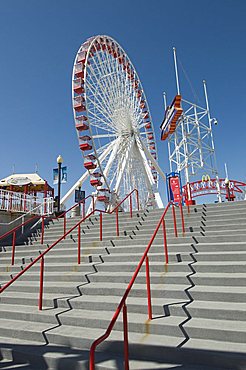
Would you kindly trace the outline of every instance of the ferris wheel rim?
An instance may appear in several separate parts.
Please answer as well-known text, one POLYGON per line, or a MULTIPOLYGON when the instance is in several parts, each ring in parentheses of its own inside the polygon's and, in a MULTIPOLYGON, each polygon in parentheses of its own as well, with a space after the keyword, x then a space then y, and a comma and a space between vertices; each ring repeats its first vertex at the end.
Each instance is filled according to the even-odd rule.
MULTIPOLYGON (((104 172, 101 163, 99 159, 98 149, 95 144, 93 135, 91 119, 89 113, 88 105, 87 100, 87 71, 89 64, 90 53, 95 42, 100 38, 107 40, 110 40, 113 44, 117 46, 118 50, 121 50, 125 59, 130 65, 131 69, 134 71, 134 75, 137 79, 139 86, 140 84, 141 96, 143 98, 145 105, 145 109, 148 114, 150 122, 152 122, 152 119, 147 99, 140 79, 135 68, 127 54, 123 48, 119 45, 117 41, 111 37, 106 35, 97 35, 99 36, 94 36, 86 41, 80 48, 75 58, 73 69, 73 80, 75 76, 75 67, 78 53, 83 49, 84 44, 89 43, 87 50, 86 59, 85 58, 84 76, 85 104, 88 124, 91 138, 91 142, 94 154, 97 160, 98 166, 104 178, 104 181, 109 191, 111 191, 110 186, 107 182, 107 178, 104 176, 104 172)), ((146 136, 151 133, 152 135, 152 142, 157 149, 154 128, 152 128, 152 132, 148 132, 143 122, 139 130, 144 127, 144 132, 140 133, 139 131, 139 138, 141 141, 141 134, 145 134, 146 136)), ((75 122, 77 117, 75 109, 73 110, 74 117, 75 122)), ((157 150, 155 149, 155 157, 157 161, 157 157, 158 158, 157 154, 157 150)), ((74 98, 74 92, 72 87, 72 95, 74 98)), ((158 179, 155 183, 158 184, 158 179)), ((79 138, 79 132, 77 132, 78 136, 79 138)), ((117 138, 117 135, 114 136, 117 138)))

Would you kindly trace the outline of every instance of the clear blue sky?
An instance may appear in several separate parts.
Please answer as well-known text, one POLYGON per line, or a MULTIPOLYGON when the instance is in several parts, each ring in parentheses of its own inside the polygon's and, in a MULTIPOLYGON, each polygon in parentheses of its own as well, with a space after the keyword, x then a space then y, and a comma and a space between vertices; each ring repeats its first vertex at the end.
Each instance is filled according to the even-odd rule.
MULTIPOLYGON (((83 170, 83 166, 73 121, 71 101, 71 75, 74 58, 79 47, 90 35, 107 34, 117 40, 127 52, 135 67, 143 84, 153 118, 156 135, 160 137, 159 126, 163 117, 162 92, 166 90, 171 100, 176 91, 171 47, 176 46, 181 61, 197 94, 202 101, 202 80, 206 78, 212 115, 218 119, 219 123, 214 130, 216 151, 220 174, 224 177, 224 161, 228 164, 230 177, 246 181, 245 159, 246 155, 246 94, 245 90, 246 74, 246 0, 154 0, 150 1, 126 0, 122 1, 112 0, 95 1, 75 0, 0 0, 0 44, 1 48, 0 69, 0 122, 1 126, 0 165, 0 178, 11 174, 14 163, 16 173, 33 172, 37 162, 40 175, 52 183, 52 169, 56 164, 57 154, 63 154, 64 164, 68 166, 68 182, 63 191, 71 186, 83 170)), ((168 172, 167 146, 158 140, 158 151, 161 167, 168 172)), ((191 90, 181 73, 181 88, 186 98, 193 99, 191 90)))

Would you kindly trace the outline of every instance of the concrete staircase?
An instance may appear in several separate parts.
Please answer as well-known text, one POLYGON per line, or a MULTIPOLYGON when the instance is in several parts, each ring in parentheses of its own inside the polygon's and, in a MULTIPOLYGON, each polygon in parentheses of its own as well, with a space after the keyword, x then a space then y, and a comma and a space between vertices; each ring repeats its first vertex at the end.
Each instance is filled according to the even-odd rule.
MULTIPOLYGON (((127 303, 130 350, 130 369, 201 369, 246 369, 246 201, 235 203, 213 204, 192 207, 190 215, 185 217, 186 235, 181 237, 180 217, 177 212, 180 238, 174 238, 171 212, 167 213, 166 224, 168 233, 169 265, 165 265, 164 260, 162 232, 158 233, 149 255, 151 276, 153 321, 147 320, 147 309, 145 269, 141 270, 127 303)), ((82 264, 77 265, 77 232, 73 233, 50 251, 45 260, 44 310, 40 312, 37 308, 39 284, 39 265, 34 266, 0 296, 0 346, 2 358, 0 369, 88 369, 88 351, 92 342, 105 331, 161 215, 163 210, 156 211, 134 212, 132 220, 128 214, 119 214, 121 232, 119 237, 115 237, 115 215, 105 215, 103 222, 104 227, 103 242, 99 242, 99 218, 95 216, 86 221, 81 230, 82 250, 82 264)), ((15 266, 10 267, 11 247, 4 247, 0 254, 0 280, 2 284, 29 262, 62 234, 63 224, 61 220, 48 225, 45 232, 44 246, 40 245, 38 235, 31 236, 28 245, 17 246, 15 266)), ((122 317, 120 317, 110 337, 99 347, 96 356, 97 369, 123 369, 122 317)), ((76 223, 77 219, 69 219, 68 228, 76 223)))

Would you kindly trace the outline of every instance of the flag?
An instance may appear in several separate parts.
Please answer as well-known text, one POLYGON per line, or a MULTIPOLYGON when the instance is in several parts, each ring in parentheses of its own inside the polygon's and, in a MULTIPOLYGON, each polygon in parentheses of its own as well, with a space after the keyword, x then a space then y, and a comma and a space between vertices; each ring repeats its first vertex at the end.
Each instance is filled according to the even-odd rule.
POLYGON ((66 183, 67 181, 67 166, 63 167, 61 169, 61 183, 66 183))
POLYGON ((54 168, 56 169, 53 169, 53 182, 54 186, 56 184, 58 184, 58 168, 54 168))

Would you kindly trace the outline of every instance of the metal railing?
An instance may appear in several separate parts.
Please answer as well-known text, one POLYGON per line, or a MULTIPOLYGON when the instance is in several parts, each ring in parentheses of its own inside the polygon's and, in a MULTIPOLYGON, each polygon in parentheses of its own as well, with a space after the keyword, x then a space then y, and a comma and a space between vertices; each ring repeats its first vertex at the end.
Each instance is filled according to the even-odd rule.
POLYGON ((0 242, 3 240, 12 236, 12 249, 11 264, 14 265, 15 257, 16 238, 18 232, 22 235, 24 234, 26 227, 30 225, 35 221, 41 220, 40 219, 40 214, 43 220, 44 217, 50 217, 50 212, 53 212, 53 198, 49 198, 45 198, 43 203, 36 207, 34 216, 25 221, 24 221, 26 217, 33 215, 33 210, 26 213, 11 222, 7 224, 0 224, 0 225, 5 227, 17 222, 17 223, 20 222, 20 224, 0 236, 0 242), (44 212, 46 212, 46 215, 44 215, 44 212), (47 200, 46 202, 45 199, 47 200))
MULTIPOLYGON (((131 205, 131 199, 134 192, 136 193, 137 204, 139 205, 138 200, 138 192, 135 188, 131 193, 126 196, 111 212, 107 212, 102 210, 94 209, 87 215, 77 222, 73 227, 66 231, 66 214, 79 204, 76 204, 68 210, 60 215, 58 218, 63 217, 64 219, 64 234, 56 241, 30 263, 7 283, 0 288, 0 294, 4 291, 35 264, 40 260, 40 273, 39 296, 39 300, 38 304, 39 310, 42 310, 43 302, 43 292, 44 270, 44 258, 47 253, 68 236, 72 232, 77 229, 78 240, 77 247, 78 252, 77 259, 78 264, 82 263, 81 262, 81 223, 82 223, 96 213, 98 213, 100 221, 99 236, 100 242, 103 238, 103 218, 102 214, 111 214, 115 212, 116 216, 116 235, 119 236, 119 223, 118 210, 120 206, 128 197, 131 205)), ((12 265, 14 264, 15 250, 15 245, 14 241, 13 241, 12 252, 12 265)), ((42 217, 42 225, 41 240, 43 243, 44 233, 44 222, 42 217)), ((132 217, 132 208, 129 216, 132 217)), ((13 240, 16 239, 13 236, 13 240)), ((90 196, 85 199, 90 197, 90 196)))
POLYGON ((33 196, 23 193, 4 190, 0 189, 0 210, 2 210, 12 212, 23 212, 21 213, 31 212, 35 215, 36 211, 40 205, 44 205, 45 207, 45 199, 46 199, 46 203, 49 198, 40 199, 37 197, 33 196))
MULTIPOLYGON (((123 327, 124 349, 124 358, 125 370, 129 370, 129 362, 128 339, 128 331, 127 308, 126 301, 133 285, 142 266, 145 261, 146 269, 146 288, 147 292, 148 312, 148 317, 150 321, 153 318, 152 313, 151 294, 150 277, 150 273, 148 253, 161 226, 163 231, 163 242, 165 259, 165 263, 168 264, 168 258, 167 237, 166 232, 165 217, 167 212, 170 207, 172 207, 173 224, 174 228, 174 233, 175 237, 178 237, 175 206, 172 202, 169 202, 162 215, 147 246, 143 255, 131 279, 119 304, 105 333, 93 342, 90 349, 90 370, 95 370, 95 351, 98 345, 108 338, 112 331, 121 311, 123 311, 123 327)), ((185 228, 183 211, 182 202, 180 202, 179 206, 181 217, 182 232, 185 236, 185 228)))

